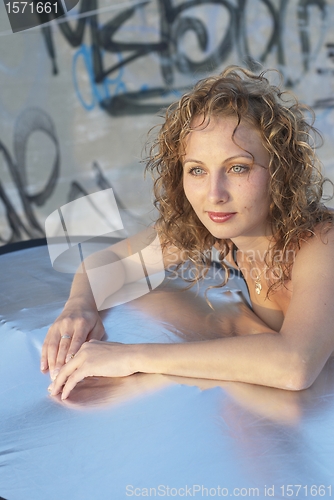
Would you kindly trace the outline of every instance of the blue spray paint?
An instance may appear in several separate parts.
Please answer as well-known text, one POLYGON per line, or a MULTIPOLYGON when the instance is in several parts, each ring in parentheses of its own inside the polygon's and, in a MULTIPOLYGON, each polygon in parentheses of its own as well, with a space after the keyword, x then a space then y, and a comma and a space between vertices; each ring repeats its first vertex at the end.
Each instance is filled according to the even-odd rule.
MULTIPOLYGON (((72 64, 72 75, 74 88, 77 96, 84 109, 90 111, 95 108, 95 106, 107 98, 126 92, 127 90, 126 86, 123 80, 124 67, 120 66, 118 73, 115 78, 105 77, 100 85, 95 82, 93 64, 92 49, 85 44, 82 44, 79 49, 74 53, 72 64), (77 77, 77 65, 80 59, 81 57, 88 75, 91 94, 91 101, 87 102, 84 98, 80 90, 77 77)), ((120 62, 122 62, 122 56, 119 52, 117 55, 120 62)))

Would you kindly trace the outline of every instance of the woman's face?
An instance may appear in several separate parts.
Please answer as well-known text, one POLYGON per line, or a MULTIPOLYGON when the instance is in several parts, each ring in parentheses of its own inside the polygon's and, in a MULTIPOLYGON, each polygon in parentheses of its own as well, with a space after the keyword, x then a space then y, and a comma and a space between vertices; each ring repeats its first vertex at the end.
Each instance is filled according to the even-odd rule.
POLYGON ((183 184, 186 197, 200 220, 213 236, 220 239, 231 239, 238 245, 236 239, 246 237, 256 237, 268 235, 268 217, 270 201, 269 192, 269 175, 268 170, 269 154, 263 145, 259 131, 253 126, 245 121, 241 121, 232 140, 232 135, 237 123, 237 119, 233 117, 212 117, 208 126, 201 126, 202 116, 194 118, 192 125, 199 130, 192 131, 187 138, 185 153, 183 160, 183 184))

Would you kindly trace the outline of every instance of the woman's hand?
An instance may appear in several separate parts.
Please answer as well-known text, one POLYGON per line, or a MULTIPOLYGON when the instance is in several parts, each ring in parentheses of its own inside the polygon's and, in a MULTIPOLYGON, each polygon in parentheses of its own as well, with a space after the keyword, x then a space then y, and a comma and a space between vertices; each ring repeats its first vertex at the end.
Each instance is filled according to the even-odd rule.
POLYGON ((97 310, 89 309, 80 301, 71 300, 66 303, 64 310, 49 329, 42 348, 41 363, 41 370, 44 371, 50 370, 50 377, 54 380, 62 367, 66 363, 77 353, 84 342, 94 339, 100 340, 103 336, 105 332, 103 325, 97 310))
POLYGON ((93 376, 112 377, 124 377, 132 374, 138 371, 135 367, 135 362, 137 355, 138 346, 92 340, 83 344, 77 353, 74 358, 70 359, 68 363, 62 367, 54 382, 50 385, 49 390, 53 397, 62 391, 61 399, 66 399, 74 387, 82 380, 87 377, 93 376))

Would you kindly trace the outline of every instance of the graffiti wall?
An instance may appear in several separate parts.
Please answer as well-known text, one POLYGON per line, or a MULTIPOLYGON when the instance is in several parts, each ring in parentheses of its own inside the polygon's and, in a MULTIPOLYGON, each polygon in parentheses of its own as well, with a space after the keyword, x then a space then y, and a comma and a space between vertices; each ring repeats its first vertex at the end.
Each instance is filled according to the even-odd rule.
POLYGON ((314 107, 317 117, 316 126, 324 135, 325 145, 319 152, 327 175, 334 180, 334 0, 148 0, 142 1, 82 0, 64 16, 54 19, 46 18, 41 26, 15 33, 11 32, 4 0, 0 7, 0 244, 44 236, 45 218, 60 206, 83 195, 112 187, 119 207, 128 212, 133 219, 141 221, 154 217, 151 205, 151 181, 143 177, 143 150, 148 129, 161 122, 161 109, 179 96, 200 77, 218 72, 229 64, 241 64, 252 69, 261 66, 280 69, 287 85, 305 102, 314 107))

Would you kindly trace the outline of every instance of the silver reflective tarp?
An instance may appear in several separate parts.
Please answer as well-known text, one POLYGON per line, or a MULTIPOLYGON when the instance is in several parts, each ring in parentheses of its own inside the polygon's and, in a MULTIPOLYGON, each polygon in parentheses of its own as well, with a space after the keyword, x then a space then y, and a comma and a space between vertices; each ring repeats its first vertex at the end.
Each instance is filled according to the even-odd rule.
MULTIPOLYGON (((49 376, 39 372, 40 351, 47 330, 62 309, 68 295, 72 276, 52 270, 46 246, 0 255, 0 354, 0 496, 8 500, 64 500, 150 498, 329 498, 334 495, 334 432, 332 423, 334 412, 334 362, 330 360, 312 387, 306 391, 292 392, 247 384, 142 374, 120 379, 89 378, 80 383, 65 403, 48 395, 49 376)), ((108 339, 126 343, 159 342, 183 342, 265 331, 263 325, 257 322, 243 297, 243 282, 234 276, 225 289, 209 289, 208 296, 213 309, 205 301, 204 293, 207 287, 219 283, 224 276, 215 266, 201 286, 184 292, 185 282, 171 273, 159 287, 144 296, 101 313, 108 339)))

